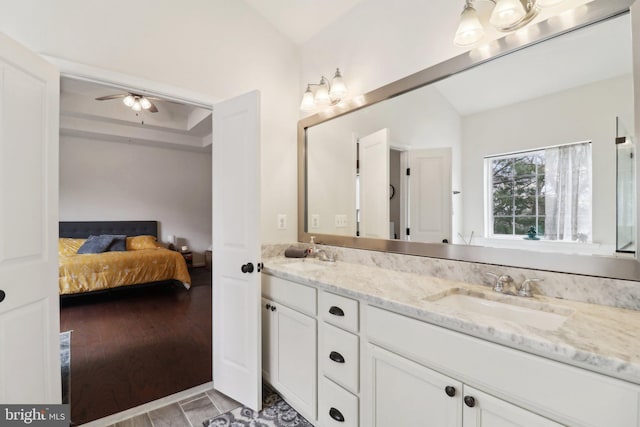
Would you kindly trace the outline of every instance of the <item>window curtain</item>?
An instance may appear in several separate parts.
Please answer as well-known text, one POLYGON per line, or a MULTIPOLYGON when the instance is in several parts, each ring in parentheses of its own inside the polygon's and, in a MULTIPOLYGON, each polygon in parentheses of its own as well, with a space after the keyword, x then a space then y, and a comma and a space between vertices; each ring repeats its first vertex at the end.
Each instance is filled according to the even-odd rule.
POLYGON ((554 240, 590 243, 592 239, 592 211, 591 207, 592 199, 592 160, 590 143, 581 143, 545 149, 545 225, 544 234, 547 239, 554 240))

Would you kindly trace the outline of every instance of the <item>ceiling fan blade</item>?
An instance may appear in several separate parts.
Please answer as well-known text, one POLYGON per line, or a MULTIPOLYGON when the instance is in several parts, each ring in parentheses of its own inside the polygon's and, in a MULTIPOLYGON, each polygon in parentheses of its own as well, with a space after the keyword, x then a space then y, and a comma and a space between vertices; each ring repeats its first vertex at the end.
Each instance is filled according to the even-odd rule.
POLYGON ((94 99, 100 101, 116 99, 121 98, 123 98, 129 95, 129 93, 126 93, 122 94, 117 94, 104 96, 96 98, 94 99))
POLYGON ((152 113, 154 113, 158 112, 158 110, 154 103, 150 101, 149 100, 150 106, 150 108, 146 110, 152 113))

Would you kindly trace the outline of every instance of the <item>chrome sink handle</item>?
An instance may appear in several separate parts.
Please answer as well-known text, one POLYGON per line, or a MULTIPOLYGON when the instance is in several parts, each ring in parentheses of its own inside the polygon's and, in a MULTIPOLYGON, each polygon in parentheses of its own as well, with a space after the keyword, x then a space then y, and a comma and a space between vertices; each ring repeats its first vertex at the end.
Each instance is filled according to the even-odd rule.
POLYGON ((503 288, 502 284, 499 280, 500 276, 498 274, 491 272, 486 272, 485 275, 490 277, 494 279, 494 281, 493 290, 497 292, 502 292, 503 288))
POLYGON ((535 283, 543 281, 545 279, 535 278, 530 278, 532 279, 527 279, 523 282, 518 291, 518 296, 527 297, 531 297, 532 295, 531 289, 530 287, 530 283, 535 283))
POLYGON ((514 280, 511 276, 507 275, 502 275, 498 278, 498 282, 494 290, 497 292, 505 293, 509 293, 508 289, 504 289, 510 286, 513 287, 514 285, 514 280))

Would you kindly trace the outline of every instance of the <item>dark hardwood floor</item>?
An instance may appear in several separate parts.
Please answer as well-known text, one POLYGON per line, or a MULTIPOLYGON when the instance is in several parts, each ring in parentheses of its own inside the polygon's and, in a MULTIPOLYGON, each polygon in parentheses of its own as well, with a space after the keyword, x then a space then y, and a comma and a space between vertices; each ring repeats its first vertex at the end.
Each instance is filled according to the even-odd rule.
POLYGON ((108 293, 61 300, 61 331, 73 330, 71 337, 71 418, 74 425, 82 424, 211 381, 212 356, 211 351, 211 272, 203 268, 196 268, 191 271, 193 285, 189 291, 180 286, 165 286, 119 290, 108 293))

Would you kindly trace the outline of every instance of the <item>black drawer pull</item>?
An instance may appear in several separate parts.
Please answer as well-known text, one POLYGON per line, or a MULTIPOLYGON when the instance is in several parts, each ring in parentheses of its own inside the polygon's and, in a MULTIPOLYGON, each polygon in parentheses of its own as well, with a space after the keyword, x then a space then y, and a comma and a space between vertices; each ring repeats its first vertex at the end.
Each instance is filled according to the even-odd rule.
POLYGON ((2 290, 0 290, 0 302, 1 302, 5 299, 6 295, 6 293, 2 290))
POLYGON ((335 408, 331 407, 333 408, 330 408, 329 413, 330 417, 339 422, 343 422, 346 420, 345 419, 341 412, 335 408))
POLYGON ((331 306, 329 310, 329 313, 336 316, 344 316, 344 311, 340 308, 336 306, 331 306))
POLYGON ((329 358, 333 361, 337 363, 345 363, 345 360, 343 356, 339 353, 335 351, 332 351, 329 356, 329 358))

